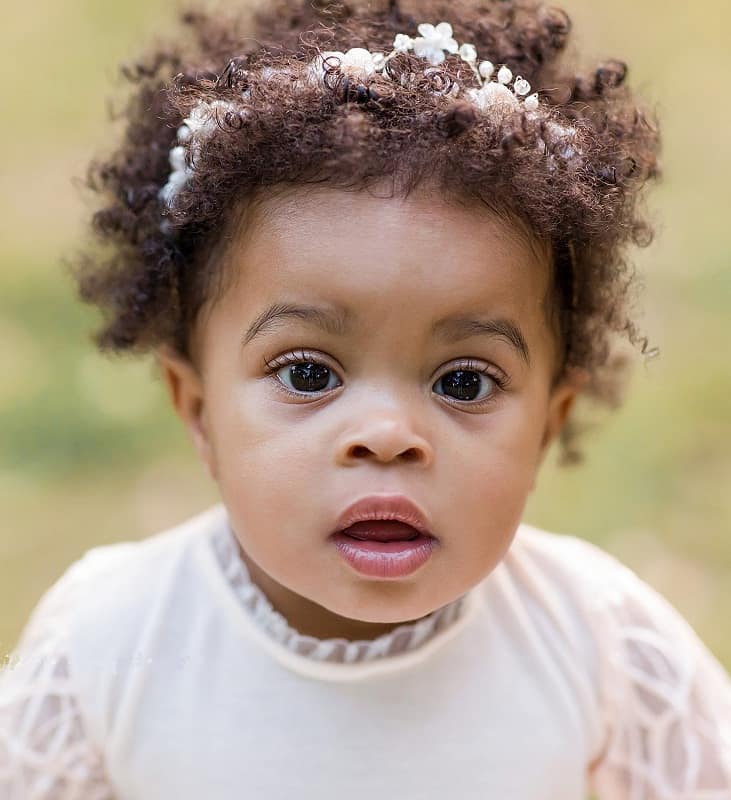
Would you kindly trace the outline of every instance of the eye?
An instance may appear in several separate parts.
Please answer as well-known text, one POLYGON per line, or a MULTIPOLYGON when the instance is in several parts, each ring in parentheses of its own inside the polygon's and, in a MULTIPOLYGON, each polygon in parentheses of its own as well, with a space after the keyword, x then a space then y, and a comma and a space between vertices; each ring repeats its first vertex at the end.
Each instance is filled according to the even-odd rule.
POLYGON ((340 383, 333 370, 321 362, 302 353, 298 355, 290 354, 282 356, 267 364, 267 371, 273 374, 285 390, 295 394, 312 394, 336 388, 340 383))
MULTIPOLYGON (((330 391, 343 385, 334 370, 317 357, 305 351, 281 355, 272 361, 265 363, 266 372, 277 381, 278 388, 294 396, 316 395, 330 391)), ((495 367, 469 360, 456 364, 453 369, 445 373, 435 382, 433 389, 436 393, 445 396, 449 401, 471 406, 480 406, 493 400, 496 394, 507 386, 508 378, 495 367)))
POLYGON ((492 372, 489 368, 469 362, 442 375, 434 384, 434 392, 460 402, 475 404, 492 399, 495 394, 503 388, 505 382, 502 377, 492 372))

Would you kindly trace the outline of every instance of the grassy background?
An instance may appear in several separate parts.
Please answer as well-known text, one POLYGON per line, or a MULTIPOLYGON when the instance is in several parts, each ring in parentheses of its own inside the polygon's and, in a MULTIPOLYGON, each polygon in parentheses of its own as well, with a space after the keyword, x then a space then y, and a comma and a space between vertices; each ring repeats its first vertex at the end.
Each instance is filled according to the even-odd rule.
MULTIPOLYGON (((59 260, 81 242, 88 208, 71 178, 82 175, 88 158, 111 144, 105 97, 119 97, 116 67, 171 21, 172 0, 128 0, 124 3, 40 0, 32 5, 14 4, 4 11, 0 68, 6 77, 0 142, 3 158, 0 180, 0 497, 4 515, 0 535, 0 660, 13 646, 28 615, 44 590, 86 549, 97 544, 145 536, 181 520, 216 500, 215 488, 198 465, 149 362, 101 359, 88 341, 96 315, 77 303, 59 260)), ((649 199, 660 230, 655 244, 636 258, 645 278, 643 327, 663 356, 637 368, 626 405, 587 438, 588 463, 574 472, 547 465, 526 516, 533 524, 586 537, 615 554, 671 600, 727 668, 731 670, 731 372, 725 343, 731 333, 728 204, 731 114, 724 92, 731 64, 725 34, 731 27, 731 5, 724 0, 701 0, 693 4, 624 0, 600 4, 587 0, 566 0, 581 48, 598 60, 615 56, 629 61, 631 83, 659 110, 665 128, 664 183, 649 199)))

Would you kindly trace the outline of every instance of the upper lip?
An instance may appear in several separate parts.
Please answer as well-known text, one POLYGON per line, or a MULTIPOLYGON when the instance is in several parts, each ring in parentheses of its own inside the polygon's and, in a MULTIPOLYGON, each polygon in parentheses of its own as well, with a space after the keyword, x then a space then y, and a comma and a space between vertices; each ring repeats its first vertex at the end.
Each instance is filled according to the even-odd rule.
POLYGON ((372 520, 394 520, 410 525, 421 534, 427 536, 433 536, 429 529, 429 523, 426 514, 411 500, 404 495, 392 494, 383 494, 366 496, 356 501, 346 508, 339 518, 336 524, 336 532, 340 532, 358 522, 372 520))

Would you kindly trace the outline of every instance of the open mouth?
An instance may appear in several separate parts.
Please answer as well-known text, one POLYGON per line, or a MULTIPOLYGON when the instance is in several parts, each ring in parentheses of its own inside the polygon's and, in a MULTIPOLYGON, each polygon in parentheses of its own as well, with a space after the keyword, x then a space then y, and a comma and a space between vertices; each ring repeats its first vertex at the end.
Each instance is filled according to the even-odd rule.
POLYGON ((381 579, 400 579, 412 574, 429 560, 437 544, 436 538, 427 533, 422 533, 409 524, 401 521, 376 519, 374 520, 362 520, 336 532, 332 537, 338 553, 358 572, 367 577, 381 579))
POLYGON ((399 541, 412 541, 422 536, 415 528, 408 524, 397 520, 376 520, 358 521, 340 532, 353 539, 364 541, 388 542, 399 541))

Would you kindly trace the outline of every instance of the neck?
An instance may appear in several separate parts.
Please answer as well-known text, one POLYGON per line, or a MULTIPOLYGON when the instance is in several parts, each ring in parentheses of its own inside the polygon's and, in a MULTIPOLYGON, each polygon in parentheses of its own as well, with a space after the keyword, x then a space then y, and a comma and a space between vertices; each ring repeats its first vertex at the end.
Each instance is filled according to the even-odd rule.
POLYGON ((301 634, 311 636, 319 639, 344 638, 350 640, 370 640, 389 632, 402 625, 418 621, 412 620, 390 623, 376 623, 358 620, 338 615, 279 584, 258 566, 243 550, 238 543, 239 553, 246 566, 252 581, 264 594, 277 612, 283 616, 289 625, 301 634))

